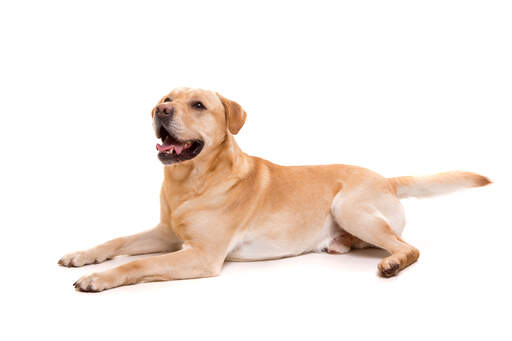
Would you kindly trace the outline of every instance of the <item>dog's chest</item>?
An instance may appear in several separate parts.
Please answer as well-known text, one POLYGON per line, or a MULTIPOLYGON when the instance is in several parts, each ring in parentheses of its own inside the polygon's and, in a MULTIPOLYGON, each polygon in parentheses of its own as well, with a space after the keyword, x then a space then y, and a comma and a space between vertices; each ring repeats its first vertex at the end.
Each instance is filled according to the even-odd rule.
POLYGON ((169 224, 180 239, 186 242, 198 239, 205 240, 205 236, 208 240, 213 235, 230 237, 231 232, 233 225, 233 216, 226 213, 226 202, 221 196, 203 196, 192 198, 182 201, 169 207, 169 224))

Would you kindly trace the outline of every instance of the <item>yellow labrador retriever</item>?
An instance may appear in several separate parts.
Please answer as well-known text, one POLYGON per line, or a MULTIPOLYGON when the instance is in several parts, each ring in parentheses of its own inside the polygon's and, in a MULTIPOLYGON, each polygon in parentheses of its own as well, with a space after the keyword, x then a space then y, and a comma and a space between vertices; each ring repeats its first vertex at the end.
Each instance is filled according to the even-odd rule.
POLYGON ((65 255, 58 263, 64 266, 76 267, 105 261, 119 255, 133 255, 162 252, 163 254, 133 261, 109 270, 82 277, 74 285, 78 290, 96 292, 115 287, 143 282, 218 276, 225 260, 248 261, 282 258, 312 252, 346 253, 352 249, 374 246, 387 250, 390 254, 378 264, 379 275, 386 277, 393 276, 417 260, 419 251, 400 238, 405 223, 403 208, 398 199, 411 196, 422 197, 445 193, 464 188, 482 186, 491 183, 486 177, 468 172, 448 172, 430 176, 385 178, 374 172, 357 166, 341 165, 283 167, 242 152, 233 137, 244 125, 246 114, 240 105, 214 92, 198 89, 178 88, 162 98, 152 111, 153 124, 157 138, 161 139, 161 144, 157 144, 158 157, 164 165, 164 179, 161 191, 161 215, 159 224, 151 230, 131 236, 115 239, 91 249, 65 255))

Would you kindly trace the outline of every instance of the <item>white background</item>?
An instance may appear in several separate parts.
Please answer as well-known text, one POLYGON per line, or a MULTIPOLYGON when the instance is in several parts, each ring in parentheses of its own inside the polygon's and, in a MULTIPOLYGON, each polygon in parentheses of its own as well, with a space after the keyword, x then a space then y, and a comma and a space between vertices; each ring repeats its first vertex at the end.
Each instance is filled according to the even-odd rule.
POLYGON ((510 339, 511 288, 510 149, 511 142, 509 117, 512 112, 512 9, 509 1, 440 1, 224 2, 168 1, 164 2, 50 1, 3 1, 0 6, 1 50, 0 54, 1 242, 1 339, 103 340, 204 339, 214 340, 367 339, 461 339, 471 337, 490 340, 510 339), (56 266, 61 255, 152 227, 158 222, 158 194, 163 174, 155 150, 149 110, 165 93, 178 86, 210 88, 242 104, 249 116, 237 139, 243 150, 281 164, 349 163, 368 167, 386 176, 427 174, 447 170, 469 170, 488 175, 495 185, 428 200, 404 199, 408 222, 403 238, 421 250, 420 261, 393 279, 377 277, 376 266, 385 253, 374 249, 342 255, 313 254, 277 261, 227 264, 219 278, 143 284, 94 294, 75 293, 71 284, 82 275, 129 261, 125 258, 73 270, 56 266))

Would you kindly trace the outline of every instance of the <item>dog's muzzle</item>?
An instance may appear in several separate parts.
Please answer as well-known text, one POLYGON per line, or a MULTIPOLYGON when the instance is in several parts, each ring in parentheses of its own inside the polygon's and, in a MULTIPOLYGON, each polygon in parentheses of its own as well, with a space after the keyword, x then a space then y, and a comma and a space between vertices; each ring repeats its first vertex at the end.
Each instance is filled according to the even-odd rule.
POLYGON ((171 164, 189 160, 196 157, 201 151, 204 145, 204 142, 196 139, 183 141, 173 134, 171 125, 174 114, 174 107, 169 103, 160 103, 154 109, 155 116, 154 119, 154 125, 156 136, 162 140, 162 144, 157 143, 156 148, 158 152, 158 156, 162 163, 167 164, 171 164))

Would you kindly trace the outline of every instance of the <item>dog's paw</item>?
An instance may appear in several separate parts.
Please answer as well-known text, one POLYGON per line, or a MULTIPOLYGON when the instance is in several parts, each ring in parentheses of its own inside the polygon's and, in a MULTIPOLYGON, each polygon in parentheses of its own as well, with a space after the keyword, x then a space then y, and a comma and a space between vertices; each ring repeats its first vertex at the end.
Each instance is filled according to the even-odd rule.
POLYGON ((76 290, 87 292, 100 292, 112 288, 116 286, 110 278, 102 273, 92 273, 94 274, 87 275, 82 277, 73 284, 76 290))
POLYGON ((389 257, 383 260, 378 266, 379 275, 383 277, 391 277, 397 275, 400 270, 400 265, 399 261, 396 260, 389 257))
POLYGON ((58 262, 59 265, 67 267, 78 267, 90 264, 100 263, 106 260, 106 258, 99 257, 96 255, 88 251, 80 251, 68 254, 61 258, 58 262))

